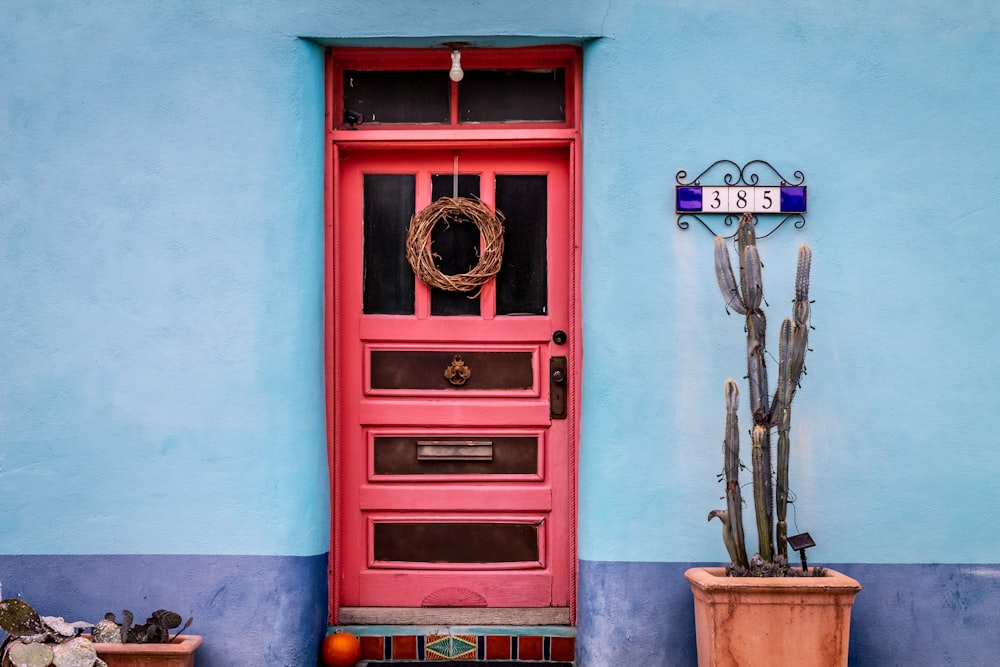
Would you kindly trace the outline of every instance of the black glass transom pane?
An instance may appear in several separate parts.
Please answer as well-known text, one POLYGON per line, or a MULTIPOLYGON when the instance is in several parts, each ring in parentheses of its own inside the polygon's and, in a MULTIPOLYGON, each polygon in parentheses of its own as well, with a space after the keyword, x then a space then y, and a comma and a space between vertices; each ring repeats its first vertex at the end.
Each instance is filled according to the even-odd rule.
POLYGON ((540 555, 537 525, 531 524, 481 523, 380 523, 374 524, 374 561, 444 563, 465 563, 538 562, 540 555))
POLYGON ((566 118, 566 93, 565 70, 561 68, 532 70, 467 70, 459 86, 459 114, 461 123, 534 121, 551 122, 564 122, 566 118))
MULTIPOLYGON (((477 227, 471 223, 454 224, 447 226, 439 223, 431 232, 432 251, 440 257, 435 259, 435 264, 442 273, 449 275, 466 273, 479 262, 480 235, 477 227)), ((480 296, 470 298, 468 293, 454 292, 431 288, 431 315, 480 315, 480 296)), ((457 181, 457 192, 454 174, 436 174, 431 176, 432 200, 454 196, 463 197, 478 197, 480 193, 480 178, 478 174, 459 175, 457 181)))
POLYGON ((450 123, 450 80, 446 70, 424 71, 373 71, 349 70, 344 72, 343 89, 344 111, 360 114, 364 123, 401 124, 450 123))
POLYGON ((504 254, 501 268, 496 279, 496 314, 501 315, 545 315, 547 307, 547 177, 543 175, 496 175, 496 208, 504 213, 504 254))
POLYGON ((414 274, 405 256, 405 245, 409 223, 415 211, 415 174, 365 174, 363 182, 364 269, 363 288, 363 313, 368 314, 413 314, 415 290, 414 274))

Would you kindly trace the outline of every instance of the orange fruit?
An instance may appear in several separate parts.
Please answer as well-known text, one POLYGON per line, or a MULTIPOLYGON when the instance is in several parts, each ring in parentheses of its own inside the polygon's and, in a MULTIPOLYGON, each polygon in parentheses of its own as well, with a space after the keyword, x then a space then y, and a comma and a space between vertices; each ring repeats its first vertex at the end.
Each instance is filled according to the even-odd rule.
POLYGON ((359 639, 352 634, 339 630, 326 636, 321 644, 321 656, 326 666, 333 667, 354 667, 360 659, 361 653, 361 647, 359 639))

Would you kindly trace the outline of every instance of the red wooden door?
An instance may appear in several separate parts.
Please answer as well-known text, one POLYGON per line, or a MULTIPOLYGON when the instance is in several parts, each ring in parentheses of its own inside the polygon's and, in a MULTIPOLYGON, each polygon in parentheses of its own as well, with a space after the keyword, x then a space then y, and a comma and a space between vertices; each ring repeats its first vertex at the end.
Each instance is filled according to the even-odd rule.
MULTIPOLYGON (((339 607, 570 607, 572 561, 572 406, 560 413, 559 397, 575 379, 568 338, 575 335, 570 306, 575 296, 570 267, 571 197, 568 147, 520 149, 339 150, 336 186, 335 289, 339 406, 335 440, 339 458, 336 483, 339 487, 339 607), (440 196, 476 196, 505 215, 504 268, 474 297, 430 288, 415 277, 405 258, 405 236, 411 216, 440 196), (459 357, 471 373, 466 383, 453 386, 444 372, 459 357)), ((443 273, 461 273, 477 262, 479 235, 474 224, 437 226, 431 239, 443 273)))

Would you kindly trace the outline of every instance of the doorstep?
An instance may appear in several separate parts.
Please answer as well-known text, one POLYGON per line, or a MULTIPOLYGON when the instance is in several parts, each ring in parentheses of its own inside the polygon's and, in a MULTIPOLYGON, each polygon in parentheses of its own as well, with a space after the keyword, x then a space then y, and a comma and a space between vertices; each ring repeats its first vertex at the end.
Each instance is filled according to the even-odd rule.
POLYGON ((455 667, 470 663, 487 667, 492 663, 497 667, 534 663, 540 667, 571 667, 574 659, 576 628, 568 626, 402 626, 346 625, 337 628, 355 635, 360 639, 362 652, 360 665, 407 667, 415 663, 425 662, 430 665, 443 661, 455 667))

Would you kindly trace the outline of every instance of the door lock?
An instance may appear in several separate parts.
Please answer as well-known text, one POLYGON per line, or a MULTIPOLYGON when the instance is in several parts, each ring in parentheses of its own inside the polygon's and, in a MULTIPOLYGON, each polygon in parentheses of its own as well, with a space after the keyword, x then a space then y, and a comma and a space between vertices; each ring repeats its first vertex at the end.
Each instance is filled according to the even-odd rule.
POLYGON ((563 356, 555 356, 550 358, 550 384, 549 388, 550 398, 550 419, 565 419, 567 415, 567 358, 563 356))

